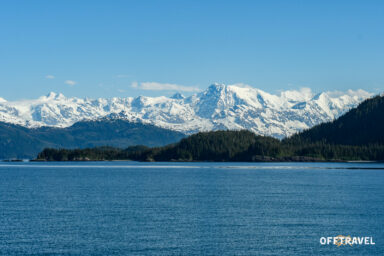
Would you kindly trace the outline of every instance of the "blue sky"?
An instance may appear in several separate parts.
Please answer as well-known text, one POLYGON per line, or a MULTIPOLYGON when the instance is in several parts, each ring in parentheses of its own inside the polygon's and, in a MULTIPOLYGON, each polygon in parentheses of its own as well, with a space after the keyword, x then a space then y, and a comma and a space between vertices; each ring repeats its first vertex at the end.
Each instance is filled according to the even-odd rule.
POLYGON ((360 88, 374 92, 384 91, 384 1, 180 1, 24 1, 0 1, 0 97, 10 100, 38 97, 51 91, 63 93, 67 96, 90 97, 101 97, 149 95, 169 95, 179 88, 186 95, 205 88, 214 82, 230 84, 244 83, 272 93, 282 90, 309 87, 314 91, 356 89, 360 88))

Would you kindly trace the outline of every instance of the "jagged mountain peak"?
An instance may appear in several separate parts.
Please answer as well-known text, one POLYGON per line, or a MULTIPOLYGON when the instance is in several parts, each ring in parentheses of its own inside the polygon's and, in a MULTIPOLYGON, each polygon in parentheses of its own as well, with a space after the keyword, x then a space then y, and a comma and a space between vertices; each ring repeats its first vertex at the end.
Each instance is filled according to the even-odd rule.
POLYGON ((54 92, 49 92, 46 96, 46 98, 52 98, 56 97, 57 94, 54 92))
POLYGON ((328 96, 327 93, 323 92, 319 93, 316 93, 318 94, 314 95, 312 99, 315 100, 317 100, 329 98, 329 94, 328 96))
POLYGON ((43 96, 38 99, 45 101, 43 100, 54 100, 58 101, 60 100, 64 100, 67 98, 61 93, 50 92, 45 96, 43 96))
POLYGON ((219 97, 225 94, 227 90, 227 86, 223 84, 215 83, 211 85, 205 90, 198 94, 201 98, 201 96, 215 97, 219 97))
POLYGON ((176 93, 170 97, 173 99, 180 100, 180 99, 184 99, 186 97, 180 93, 176 93))
POLYGON ((208 91, 209 90, 213 91, 211 90, 221 91, 226 89, 227 87, 228 86, 222 83, 214 83, 212 84, 208 87, 208 91))
MULTIPOLYGON (((49 92, 47 95, 43 96, 41 96, 38 100, 46 102, 44 101, 60 101, 68 99, 61 93, 49 92)), ((72 100, 74 100, 77 98, 72 98, 72 100)))

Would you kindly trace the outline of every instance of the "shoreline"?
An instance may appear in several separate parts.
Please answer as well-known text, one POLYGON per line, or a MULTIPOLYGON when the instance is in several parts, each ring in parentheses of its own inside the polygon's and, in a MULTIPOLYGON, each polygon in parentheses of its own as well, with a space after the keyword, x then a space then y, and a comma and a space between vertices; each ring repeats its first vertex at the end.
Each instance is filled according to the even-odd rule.
POLYGON ((127 160, 91 160, 93 159, 85 160, 55 160, 29 159, 15 159, 9 160, 0 160, 0 162, 15 163, 38 162, 131 162, 154 163, 163 163, 167 162, 178 163, 291 163, 289 162, 296 163, 383 163, 384 161, 364 160, 338 160, 332 159, 328 160, 316 159, 308 160, 310 159, 300 160, 284 160, 280 159, 260 161, 201 161, 197 160, 189 161, 178 160, 160 161, 140 161, 125 159, 127 160))

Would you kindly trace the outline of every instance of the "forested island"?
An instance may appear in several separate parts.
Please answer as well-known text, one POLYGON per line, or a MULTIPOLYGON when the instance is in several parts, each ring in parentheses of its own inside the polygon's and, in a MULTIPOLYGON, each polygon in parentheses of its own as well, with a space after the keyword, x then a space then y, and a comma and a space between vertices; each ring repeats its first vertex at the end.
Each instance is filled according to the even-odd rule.
POLYGON ((279 140, 271 137, 259 136, 249 131, 219 131, 198 133, 182 139, 176 143, 161 147, 132 146, 124 149, 109 147, 101 147, 81 149, 59 149, 47 148, 38 154, 36 160, 45 161, 128 160, 141 161, 248 161, 252 162, 263 161, 349 161, 353 160, 372 161, 384 161, 384 97, 377 96, 361 103, 358 107, 351 110, 339 118, 331 122, 321 124, 285 139, 279 140))

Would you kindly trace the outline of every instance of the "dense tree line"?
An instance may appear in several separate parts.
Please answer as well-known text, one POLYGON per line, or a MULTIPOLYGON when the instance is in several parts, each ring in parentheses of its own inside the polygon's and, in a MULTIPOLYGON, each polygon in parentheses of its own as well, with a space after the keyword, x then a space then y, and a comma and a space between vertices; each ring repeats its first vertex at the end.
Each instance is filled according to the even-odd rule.
POLYGON ((110 160, 128 160, 142 154, 142 152, 147 151, 149 148, 145 146, 132 146, 125 149, 116 148, 112 147, 102 147, 79 149, 63 149, 47 148, 38 154, 37 159, 41 160, 52 161, 87 161, 91 160, 95 161, 110 160))
POLYGON ((198 133, 182 140, 178 143, 162 147, 149 148, 144 146, 129 147, 125 149, 121 149, 109 147, 104 147, 81 149, 45 149, 38 155, 37 159, 51 161, 75 161, 98 160, 125 160, 148 161, 326 161, 349 160, 384 160, 384 145, 377 144, 359 145, 348 145, 328 144, 323 142, 305 143, 294 143, 288 140, 280 141, 271 137, 258 136, 248 131, 218 131, 216 132, 198 133))

